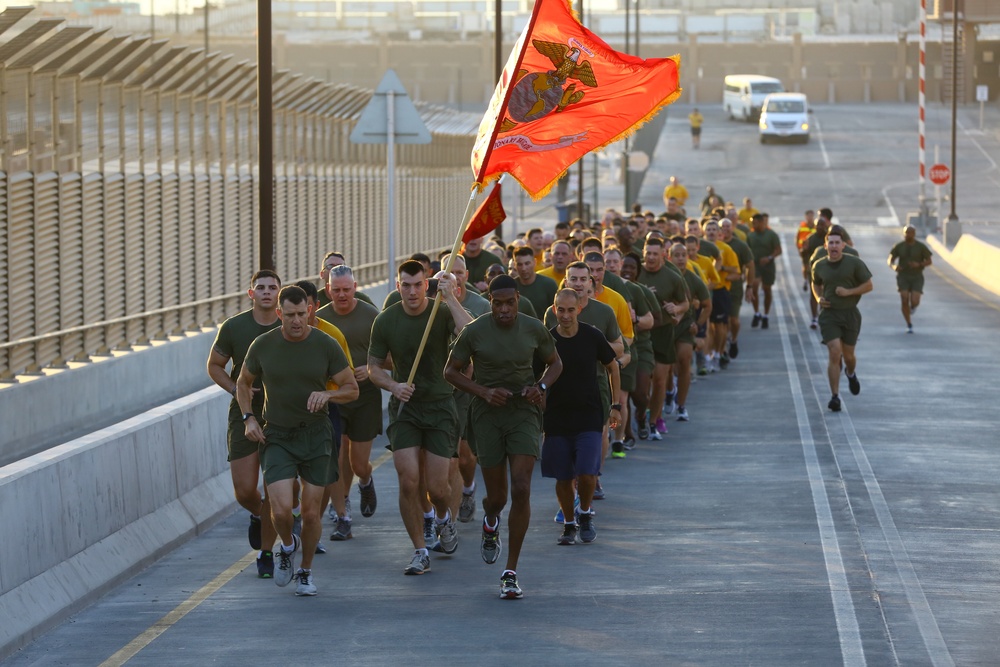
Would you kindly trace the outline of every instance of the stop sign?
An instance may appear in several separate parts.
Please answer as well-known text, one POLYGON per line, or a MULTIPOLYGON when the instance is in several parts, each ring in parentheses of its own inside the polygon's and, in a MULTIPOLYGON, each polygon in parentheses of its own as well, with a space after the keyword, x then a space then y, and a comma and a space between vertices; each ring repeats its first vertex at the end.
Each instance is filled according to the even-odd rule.
POLYGON ((950 180, 950 170, 948 166, 944 164, 935 164, 930 168, 929 175, 931 182, 937 185, 944 185, 950 180))

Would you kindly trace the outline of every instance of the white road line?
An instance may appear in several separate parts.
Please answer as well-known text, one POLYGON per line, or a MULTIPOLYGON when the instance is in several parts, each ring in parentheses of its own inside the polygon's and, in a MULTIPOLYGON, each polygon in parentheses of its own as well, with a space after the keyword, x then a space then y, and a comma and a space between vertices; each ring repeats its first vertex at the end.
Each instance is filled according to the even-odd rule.
MULTIPOLYGON (((954 663, 905 547, 896 527, 886 500, 845 405, 839 417, 850 448, 863 480, 891 560, 899 578, 922 639, 933 665, 937 667, 953 667, 954 663)), ((822 408, 823 397, 828 390, 826 374, 827 357, 817 345, 813 355, 824 372, 812 375, 814 396, 822 408)), ((803 321, 807 321, 811 316, 803 300, 795 298, 803 321)), ((793 274, 787 254, 783 253, 786 276, 793 274)))
POLYGON ((958 119, 957 124, 962 130, 964 134, 970 139, 991 165, 991 170, 995 170, 998 168, 997 164, 991 156, 986 151, 967 128, 958 119))
POLYGON ((814 116, 814 122, 817 132, 817 136, 824 162, 824 168, 829 171, 831 167, 830 159, 825 146, 825 144, 823 137, 821 125, 818 117, 814 116))
POLYGON ((776 293, 774 302, 799 431, 804 459, 814 506, 839 638, 843 664, 849 666, 864 666, 866 662, 855 609, 845 569, 825 483, 819 461, 793 353, 783 317, 782 295, 776 293))

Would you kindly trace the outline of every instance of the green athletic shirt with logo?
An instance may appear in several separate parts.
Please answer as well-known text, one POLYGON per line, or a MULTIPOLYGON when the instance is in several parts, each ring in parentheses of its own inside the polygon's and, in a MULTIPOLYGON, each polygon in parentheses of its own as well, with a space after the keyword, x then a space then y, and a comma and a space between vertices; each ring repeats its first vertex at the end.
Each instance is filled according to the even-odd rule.
POLYGON ((761 259, 768 256, 773 256, 781 248, 780 239, 775 231, 769 229, 765 229, 761 232, 753 231, 747 235, 747 244, 750 248, 757 263, 759 264, 761 259))
POLYGON ((333 338, 318 329, 311 328, 308 336, 301 341, 288 341, 279 328, 260 336, 252 343, 246 355, 245 364, 249 372, 260 379, 264 387, 264 400, 263 417, 266 424, 286 428, 296 428, 301 424, 312 425, 329 417, 326 409, 316 412, 309 412, 307 404, 310 393, 326 390, 327 380, 344 370, 350 368, 347 358, 340 346, 333 338))
POLYGON ((836 294, 836 287, 842 287, 853 288, 865 283, 872 278, 872 274, 861 259, 852 255, 844 254, 839 262, 831 262, 828 257, 823 257, 812 265, 812 283, 820 287, 822 296, 829 301, 831 309, 840 310, 856 308, 862 295, 842 297, 836 294))
POLYGON ((682 331, 688 328, 691 324, 695 322, 695 316, 696 312, 695 301, 703 302, 710 299, 709 291, 705 283, 692 270, 688 269, 684 272, 684 278, 691 296, 688 310, 678 325, 678 329, 682 331))
POLYGON ((492 315, 488 314, 478 318, 463 328, 454 344, 450 357, 464 366, 472 360, 474 380, 482 386, 492 388, 504 388, 516 393, 534 383, 533 361, 536 357, 541 360, 548 359, 555 350, 553 337, 538 319, 518 316, 510 328, 504 328, 498 325, 492 315))
POLYGON ((661 309, 663 322, 660 326, 673 326, 673 318, 662 306, 663 302, 679 303, 687 300, 687 283, 676 266, 667 261, 662 268, 654 272, 649 271, 643 267, 637 280, 648 287, 654 294, 661 309))
POLYGON ((535 310, 536 314, 544 314, 545 310, 553 305, 555 295, 558 291, 558 287, 555 280, 543 275, 535 274, 535 279, 530 285, 524 284, 517 278, 517 290, 522 299, 526 299, 530 301, 535 310))
MULTIPOLYGON (((353 310, 345 315, 340 315, 332 307, 320 309, 318 316, 339 328, 347 341, 351 356, 356 366, 367 363, 372 326, 379 313, 378 309, 370 303, 359 300, 353 310)), ((370 383, 370 379, 359 384, 359 389, 364 390, 370 383)))
POLYGON ((909 262, 922 262, 931 258, 931 252, 927 246, 919 241, 915 240, 913 244, 908 244, 904 241, 899 242, 890 250, 890 257, 898 259, 897 273, 914 276, 922 273, 924 269, 923 266, 915 268, 909 266, 909 262))
MULTIPOLYGON (((421 340, 432 309, 432 301, 428 299, 426 307, 419 315, 411 316, 406 313, 401 303, 394 304, 379 314, 373 323, 368 356, 385 360, 391 352, 393 365, 392 376, 396 382, 407 382, 421 340)), ((454 388, 442 377, 455 324, 448 306, 442 302, 438 309, 414 378, 414 392, 409 402, 416 403, 441 400, 451 397, 454 388)))
POLYGON ((464 255, 469 282, 474 283, 484 280, 488 268, 495 263, 505 267, 505 263, 496 255, 483 249, 475 258, 464 255))
MULTIPOLYGON (((218 353, 231 359, 232 366, 229 376, 235 383, 242 368, 248 349, 257 337, 280 326, 280 319, 269 325, 262 325, 256 322, 251 308, 225 320, 219 329, 213 348, 218 353)), ((264 403, 263 392, 256 392, 253 396, 252 409, 255 415, 261 415, 264 403)), ((241 419, 242 413, 235 397, 230 402, 229 420, 241 419)), ((253 384, 257 389, 262 388, 259 379, 253 384)))

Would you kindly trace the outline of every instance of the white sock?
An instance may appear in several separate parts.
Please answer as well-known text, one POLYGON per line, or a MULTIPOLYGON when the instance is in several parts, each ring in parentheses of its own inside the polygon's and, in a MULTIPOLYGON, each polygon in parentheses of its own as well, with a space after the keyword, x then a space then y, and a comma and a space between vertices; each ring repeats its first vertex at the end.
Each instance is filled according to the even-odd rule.
POLYGON ((436 515, 434 510, 432 508, 430 511, 426 512, 423 513, 423 517, 426 519, 431 518, 435 518, 436 515))
POLYGON ((470 486, 466 487, 463 486, 463 494, 467 495, 471 495, 475 490, 476 488, 476 484, 474 480, 473 482, 470 486))
POLYGON ((285 545, 282 541, 281 546, 281 550, 285 553, 290 553, 294 551, 294 544, 290 545, 285 545))
POLYGON ((296 517, 301 515, 301 507, 302 506, 298 505, 292 509, 292 515, 296 517))
POLYGON ((446 515, 442 518, 437 518, 435 519, 437 524, 442 525, 447 524, 450 519, 450 508, 446 513, 446 515))

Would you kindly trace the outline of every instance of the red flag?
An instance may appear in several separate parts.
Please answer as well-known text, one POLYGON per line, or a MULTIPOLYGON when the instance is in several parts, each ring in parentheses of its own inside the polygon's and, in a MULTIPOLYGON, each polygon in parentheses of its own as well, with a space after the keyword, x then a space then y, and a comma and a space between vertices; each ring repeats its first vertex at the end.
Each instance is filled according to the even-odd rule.
POLYGON ((471 158, 476 182, 481 187, 504 172, 512 174, 535 200, 545 195, 567 168, 585 154, 626 137, 682 93, 679 87, 679 57, 644 59, 617 52, 579 23, 567 0, 536 0, 532 16, 514 47, 480 127, 471 158))
POLYGON ((482 237, 494 230, 502 223, 506 216, 502 203, 501 194, 501 184, 497 182, 492 191, 476 210, 462 238, 463 243, 482 237))

